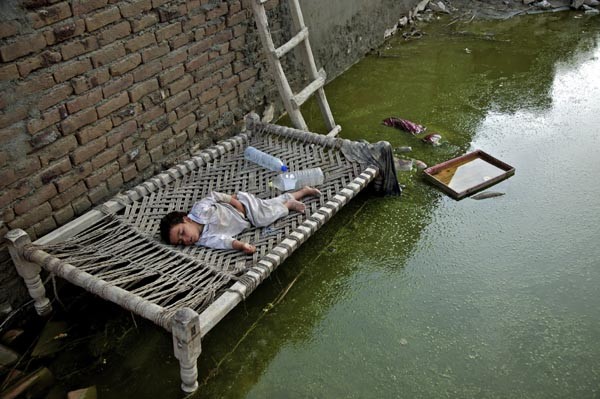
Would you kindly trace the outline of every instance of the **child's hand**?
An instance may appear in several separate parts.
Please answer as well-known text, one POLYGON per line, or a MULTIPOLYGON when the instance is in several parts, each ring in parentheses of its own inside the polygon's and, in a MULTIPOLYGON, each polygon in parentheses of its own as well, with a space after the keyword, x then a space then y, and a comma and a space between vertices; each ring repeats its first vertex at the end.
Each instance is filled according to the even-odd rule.
POLYGON ((252 254, 256 252, 256 248, 255 246, 248 243, 243 243, 242 250, 244 253, 248 254, 252 254))

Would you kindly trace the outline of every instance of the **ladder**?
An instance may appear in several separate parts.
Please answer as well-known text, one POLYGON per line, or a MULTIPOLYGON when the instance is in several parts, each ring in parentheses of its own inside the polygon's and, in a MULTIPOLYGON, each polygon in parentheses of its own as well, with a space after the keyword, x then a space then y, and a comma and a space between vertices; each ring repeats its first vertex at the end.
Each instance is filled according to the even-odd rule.
POLYGON ((299 0, 289 0, 294 30, 298 32, 287 42, 276 49, 269 29, 267 17, 264 5, 268 0, 253 0, 252 4, 257 26, 262 43, 266 51, 267 59, 274 74, 280 96, 294 126, 299 129, 307 131, 308 128, 299 108, 311 95, 316 93, 317 100, 328 130, 327 136, 335 136, 341 131, 341 127, 335 124, 323 87, 326 80, 326 74, 324 69, 317 70, 308 37, 308 29, 305 25, 299 2, 299 0), (298 93, 294 94, 284 73, 280 59, 297 45, 301 45, 301 58, 308 72, 311 83, 298 93))

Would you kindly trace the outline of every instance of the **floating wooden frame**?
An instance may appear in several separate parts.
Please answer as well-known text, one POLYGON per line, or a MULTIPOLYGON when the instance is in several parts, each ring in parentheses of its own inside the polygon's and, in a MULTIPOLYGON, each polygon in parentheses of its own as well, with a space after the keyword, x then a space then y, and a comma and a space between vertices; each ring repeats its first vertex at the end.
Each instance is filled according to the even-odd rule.
POLYGON ((425 179, 441 189, 454 199, 458 200, 490 187, 515 174, 515 168, 481 150, 477 150, 472 152, 430 167, 424 170, 425 179))

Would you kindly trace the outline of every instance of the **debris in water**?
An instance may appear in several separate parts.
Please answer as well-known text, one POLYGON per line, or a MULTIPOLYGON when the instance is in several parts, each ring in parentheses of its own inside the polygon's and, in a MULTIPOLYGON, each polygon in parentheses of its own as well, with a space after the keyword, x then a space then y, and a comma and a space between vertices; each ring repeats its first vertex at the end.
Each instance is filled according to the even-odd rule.
POLYGON ((440 145, 441 135, 436 133, 432 133, 422 138, 422 141, 428 144, 430 144, 434 146, 436 146, 440 145))
POLYGON ((423 132, 427 129, 421 125, 415 123, 408 120, 395 117, 390 117, 383 120, 383 124, 386 126, 393 127, 406 131, 413 134, 413 135, 418 134, 423 132))
POLYGON ((408 343, 408 341, 406 339, 402 338, 401 338, 399 342, 402 345, 407 345, 408 343))
POLYGON ((422 170, 427 168, 428 166, 427 164, 420 160, 414 160, 414 164, 418 170, 422 170))
POLYGON ((478 194, 473 195, 471 198, 476 200, 480 200, 490 198, 501 196, 506 194, 502 192, 489 191, 485 191, 478 194))
POLYGON ((405 153, 410 152, 412 151, 412 147, 408 146, 403 146, 395 148, 395 152, 401 153, 405 153))
POLYGON ((463 49, 465 50, 465 53, 470 54, 471 54, 471 50, 468 48, 463 49))
POLYGON ((413 161, 412 159, 408 159, 398 158, 394 157, 395 166, 397 171, 411 171, 413 166, 413 161))

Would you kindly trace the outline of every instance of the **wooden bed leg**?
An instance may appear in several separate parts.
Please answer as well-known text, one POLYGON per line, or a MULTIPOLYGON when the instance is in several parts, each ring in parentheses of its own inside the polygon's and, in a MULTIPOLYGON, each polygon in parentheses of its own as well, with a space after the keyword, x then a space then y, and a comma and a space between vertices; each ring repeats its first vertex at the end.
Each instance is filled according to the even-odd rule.
POLYGON ((181 387, 184 392, 189 393, 195 392, 198 388, 198 375, 197 360, 201 352, 201 339, 199 314, 190 308, 182 308, 177 311, 173 319, 172 331, 175 357, 179 360, 180 366, 180 373, 182 382, 181 387))
POLYGON ((27 261, 21 255, 22 248, 31 242, 27 233, 21 229, 15 229, 8 232, 5 237, 7 239, 9 252, 18 273, 24 280, 30 295, 34 301, 34 305, 38 315, 43 316, 47 315, 53 310, 50 302, 46 295, 45 289, 40 277, 41 266, 27 261))

